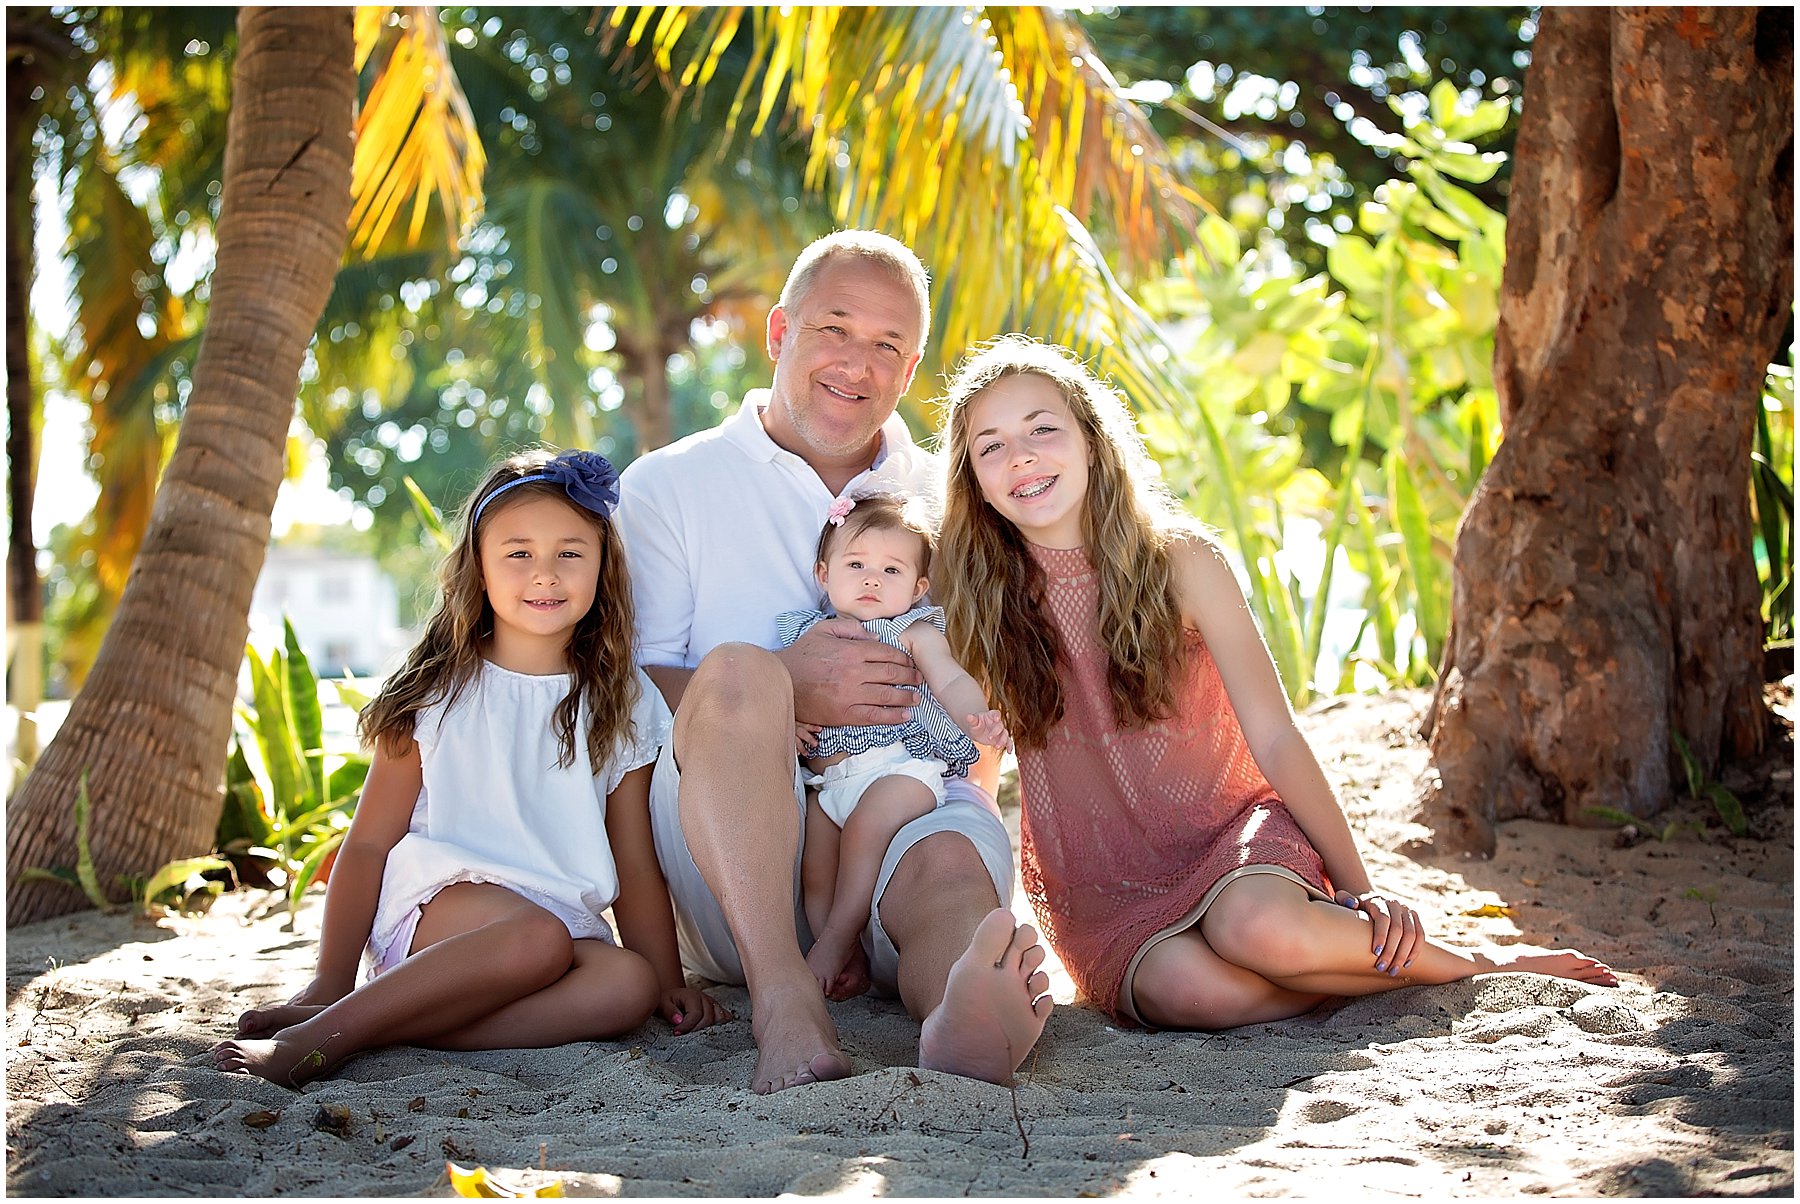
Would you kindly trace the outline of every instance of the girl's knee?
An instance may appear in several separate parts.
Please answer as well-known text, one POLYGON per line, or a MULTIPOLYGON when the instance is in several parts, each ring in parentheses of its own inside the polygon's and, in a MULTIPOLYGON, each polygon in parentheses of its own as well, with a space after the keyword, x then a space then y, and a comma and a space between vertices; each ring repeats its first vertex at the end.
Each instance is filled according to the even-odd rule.
POLYGON ((1229 899, 1229 887, 1202 919, 1199 928, 1206 942, 1220 958, 1239 966, 1266 974, 1295 974, 1310 969, 1317 952, 1308 930, 1303 902, 1299 910, 1286 904, 1286 900, 1245 897, 1229 899))
POLYGON ((587 1039, 606 1040, 620 1036, 641 1026, 655 1014, 661 993, 655 970, 644 957, 622 949, 615 949, 598 964, 590 968, 595 998, 589 1011, 593 1024, 587 1039))
POLYGON ((549 985, 568 971, 574 960, 574 942, 564 922, 544 909, 531 905, 495 922, 505 939, 499 942, 494 956, 500 961, 498 968, 517 981, 549 985))

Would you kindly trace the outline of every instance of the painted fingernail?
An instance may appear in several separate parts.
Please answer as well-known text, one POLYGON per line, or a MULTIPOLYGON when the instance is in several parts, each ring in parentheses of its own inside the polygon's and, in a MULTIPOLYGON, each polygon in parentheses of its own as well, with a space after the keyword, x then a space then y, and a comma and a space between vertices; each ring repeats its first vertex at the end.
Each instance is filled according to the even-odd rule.
POLYGON ((1383 951, 1384 945, 1377 945, 1374 950, 1374 954, 1379 957, 1383 951))

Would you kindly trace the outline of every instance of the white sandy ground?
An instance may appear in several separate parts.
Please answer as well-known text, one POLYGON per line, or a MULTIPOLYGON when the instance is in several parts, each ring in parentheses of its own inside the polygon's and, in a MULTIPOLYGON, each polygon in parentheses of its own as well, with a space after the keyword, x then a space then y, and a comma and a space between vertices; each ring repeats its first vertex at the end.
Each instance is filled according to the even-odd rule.
MULTIPOLYGON (((760 1098, 747 1091, 755 1056, 745 1021, 679 1039, 657 1021, 623 1041, 470 1055, 401 1048, 364 1057, 301 1093, 213 1070, 208 1052, 243 1007, 282 1000, 309 976, 321 907, 315 897, 288 934, 278 918, 248 918, 263 899, 227 896, 206 918, 151 921, 90 913, 15 930, 7 937, 7 1191, 14 1196, 448 1195, 445 1160, 484 1165, 524 1186, 560 1180, 570 1195, 1238 1196, 1792 1195, 1793 1169, 1792 751, 1774 757, 1752 805, 1753 836, 1732 840, 1715 825, 1619 848, 1611 831, 1510 822, 1492 862, 1416 861, 1391 851, 1419 832, 1405 821, 1424 753, 1413 734, 1424 699, 1406 694, 1334 704, 1304 720, 1365 844, 1376 881, 1427 906, 1448 938, 1576 945, 1611 962, 1625 979, 1618 991, 1510 974, 1350 1001, 1295 1020, 1205 1036, 1122 1030, 1080 1005, 1059 966, 1053 984, 1059 1005, 1017 1091, 914 1069, 916 1030, 897 1003, 866 998, 833 1007, 855 1077, 760 1098), (325 1106, 348 1109, 347 1136, 314 1127, 325 1106), (1513 917, 1463 915, 1485 903, 1512 907, 1513 917), (259 1111, 279 1113, 264 1129, 245 1123, 259 1111)), ((749 1010, 741 989, 717 991, 742 1016, 749 1010)), ((1706 815, 1691 802, 1670 814, 1698 822, 1706 815)))

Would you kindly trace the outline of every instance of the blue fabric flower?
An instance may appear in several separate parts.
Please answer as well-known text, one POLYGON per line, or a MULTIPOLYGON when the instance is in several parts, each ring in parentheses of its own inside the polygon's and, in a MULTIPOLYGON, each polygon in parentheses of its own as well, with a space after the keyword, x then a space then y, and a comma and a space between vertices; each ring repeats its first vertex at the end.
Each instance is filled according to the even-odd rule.
POLYGON ((619 501, 618 481, 620 475, 605 457, 590 451, 575 450, 562 453, 547 464, 541 471, 544 477, 562 485, 572 501, 604 517, 608 516, 619 501))
POLYGON ((572 502, 606 519, 619 501, 618 472, 606 458, 594 452, 577 450, 561 453, 542 468, 514 479, 492 490, 476 507, 471 524, 479 523, 481 516, 493 500, 519 485, 536 481, 548 481, 562 486, 572 502))

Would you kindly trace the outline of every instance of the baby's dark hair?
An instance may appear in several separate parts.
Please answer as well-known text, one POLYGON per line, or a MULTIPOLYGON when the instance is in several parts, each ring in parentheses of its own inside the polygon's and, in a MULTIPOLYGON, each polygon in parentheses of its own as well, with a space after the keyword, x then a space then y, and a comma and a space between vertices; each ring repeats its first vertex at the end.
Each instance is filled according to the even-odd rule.
MULTIPOLYGON (((876 493, 847 499, 853 503, 843 517, 829 519, 823 527, 816 550, 815 563, 822 565, 826 563, 832 548, 840 538, 849 538, 868 530, 904 531, 918 536, 920 541, 919 576, 928 578, 935 544, 935 534, 920 499, 892 494, 876 493)), ((841 508, 845 499, 840 499, 833 508, 841 508)))

